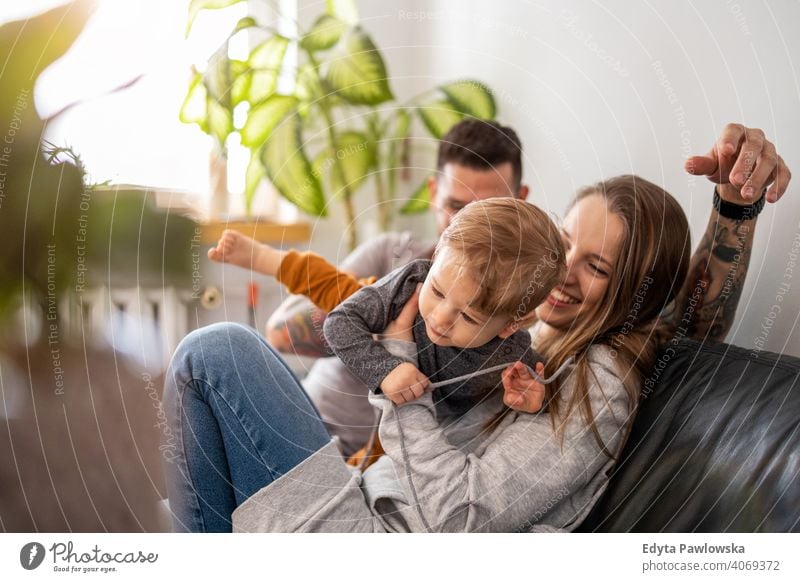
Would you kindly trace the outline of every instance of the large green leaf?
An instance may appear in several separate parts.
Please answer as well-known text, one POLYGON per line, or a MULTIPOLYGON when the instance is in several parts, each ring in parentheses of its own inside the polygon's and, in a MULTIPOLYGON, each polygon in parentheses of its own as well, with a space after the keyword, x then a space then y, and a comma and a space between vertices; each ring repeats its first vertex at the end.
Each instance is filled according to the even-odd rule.
POLYGON ((301 47, 307 50, 315 52, 328 49, 336 45, 347 28, 346 24, 337 18, 327 14, 322 14, 315 22, 309 33, 302 38, 300 42, 301 47))
POLYGON ((187 27, 185 33, 187 37, 198 14, 203 10, 210 10, 227 8, 244 0, 191 0, 188 11, 187 27))
POLYGON ((228 44, 226 41, 212 56, 209 61, 209 64, 204 74, 204 80, 209 96, 224 107, 231 108, 231 89, 232 83, 231 64, 228 54, 228 44))
POLYGON ((251 70, 251 77, 248 100, 251 104, 256 105, 274 93, 287 49, 290 40, 280 35, 274 35, 253 49, 248 60, 251 70))
POLYGON ((455 109, 464 115, 482 119, 494 119, 496 112, 496 105, 490 89, 481 82, 474 80, 464 80, 440 86, 440 89, 446 96, 455 109))
POLYGON ((245 16, 240 19, 237 23, 234 29, 231 34, 232 36, 241 31, 245 29, 259 26, 257 21, 253 17, 249 16, 245 16))
POLYGON ((389 86, 385 64, 378 50, 368 35, 358 26, 348 32, 343 44, 340 44, 341 52, 330 61, 326 79, 330 88, 340 97, 353 104, 374 105, 393 99, 393 95, 389 86))
POLYGON ((207 115, 207 91, 203 81, 203 75, 195 70, 191 79, 188 91, 180 110, 179 114, 179 118, 181 122, 189 124, 193 123, 198 124, 204 132, 208 132, 207 115))
POLYGON ((369 172, 375 165, 375 144, 369 140, 365 134, 353 131, 341 133, 337 138, 338 151, 328 156, 329 161, 326 165, 330 166, 331 187, 336 196, 346 196, 348 189, 350 195, 356 192, 366 179, 369 172), (342 182, 342 174, 344 178, 342 182))
POLYGON ((214 99, 210 97, 207 100, 207 132, 214 137, 220 146, 224 146, 228 135, 234 130, 233 123, 232 111, 228 108, 220 104, 214 99))
POLYGON ((355 0, 326 0, 327 13, 334 16, 348 24, 352 25, 356 25, 360 19, 355 0))
POLYGON ((257 152, 251 152, 250 160, 246 169, 244 195, 246 213, 249 215, 257 188, 261 182, 266 176, 266 171, 257 152))
POLYGON ((302 146, 301 127, 299 115, 292 112, 272 133, 261 151, 261 160, 269 178, 281 195, 294 204, 301 210, 313 216, 322 217, 327 215, 325 200, 319 178, 314 172, 302 146))
POLYGON ((273 95, 261 103, 253 107, 249 110, 246 122, 241 130, 242 144, 247 147, 253 149, 259 148, 269 137, 278 125, 297 104, 297 100, 295 96, 273 95))
POLYGON ((310 63, 305 63, 298 68, 296 79, 295 94, 301 102, 308 104, 312 103, 323 97, 324 93, 317 71, 310 63))
POLYGON ((431 194, 428 185, 428 180, 426 179, 422 185, 418 188, 400 210, 401 214, 415 214, 424 212, 430 207, 431 199, 431 194))
POLYGON ((463 117, 461 113, 455 109, 453 105, 447 101, 439 101, 418 107, 417 111, 424 124, 434 137, 441 139, 451 127, 460 121, 463 117))
POLYGON ((232 82, 230 94, 231 94, 231 102, 234 107, 240 103, 247 100, 249 97, 250 86, 252 81, 252 75, 247 62, 236 60, 230 60, 232 82))

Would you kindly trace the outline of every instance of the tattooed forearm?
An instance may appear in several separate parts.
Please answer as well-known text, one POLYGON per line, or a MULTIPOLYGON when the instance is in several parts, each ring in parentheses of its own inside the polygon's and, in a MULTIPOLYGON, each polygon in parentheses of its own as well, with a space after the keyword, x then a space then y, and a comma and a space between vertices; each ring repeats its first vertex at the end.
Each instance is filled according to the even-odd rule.
POLYGON ((736 221, 721 217, 714 209, 705 233, 691 261, 688 277, 677 299, 677 314, 688 336, 701 340, 723 341, 731 327, 742 291, 749 264, 756 220, 736 221))
POLYGON ((280 323, 275 324, 272 334, 276 335, 281 340, 276 343, 280 351, 297 355, 313 357, 325 357, 333 354, 324 338, 322 330, 326 312, 317 309, 299 311, 290 315, 280 323))

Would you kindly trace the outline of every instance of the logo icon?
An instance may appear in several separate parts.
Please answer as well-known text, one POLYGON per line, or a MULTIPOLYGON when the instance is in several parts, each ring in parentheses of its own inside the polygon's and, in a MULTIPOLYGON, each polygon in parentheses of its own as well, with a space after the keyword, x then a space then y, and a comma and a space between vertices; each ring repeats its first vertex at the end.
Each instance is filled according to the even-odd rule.
POLYGON ((20 552, 20 562, 23 568, 27 570, 32 570, 41 565, 45 557, 45 549, 42 544, 35 542, 29 542, 23 546, 20 552))

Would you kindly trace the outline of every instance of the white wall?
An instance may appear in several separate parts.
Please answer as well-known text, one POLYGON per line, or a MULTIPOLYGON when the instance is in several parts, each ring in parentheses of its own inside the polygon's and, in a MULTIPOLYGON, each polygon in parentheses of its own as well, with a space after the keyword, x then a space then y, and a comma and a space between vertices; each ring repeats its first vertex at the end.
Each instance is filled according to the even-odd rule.
MULTIPOLYGON (((763 128, 798 176, 780 204, 766 208, 759 221, 750 271, 730 341, 752 349, 755 339, 765 338, 764 348, 800 356, 800 265, 792 270, 789 258, 793 239, 800 234, 800 81, 794 64, 800 61, 800 40, 793 30, 800 21, 800 4, 786 0, 767 3, 748 0, 668 3, 609 1, 599 3, 545 0, 535 2, 474 0, 388 1, 359 1, 366 25, 386 55, 393 86, 398 93, 461 77, 480 78, 496 91, 502 120, 518 129, 526 148, 525 175, 533 190, 532 201, 561 215, 576 187, 622 173, 636 173, 663 185, 684 204, 696 243, 705 228, 711 206, 712 185, 684 174, 682 167, 686 154, 705 153, 729 120, 763 128), (766 321, 768 333, 760 328, 770 316, 781 283, 792 284, 774 321, 766 321)), ((319 246, 325 237, 315 237, 314 246, 319 246)))

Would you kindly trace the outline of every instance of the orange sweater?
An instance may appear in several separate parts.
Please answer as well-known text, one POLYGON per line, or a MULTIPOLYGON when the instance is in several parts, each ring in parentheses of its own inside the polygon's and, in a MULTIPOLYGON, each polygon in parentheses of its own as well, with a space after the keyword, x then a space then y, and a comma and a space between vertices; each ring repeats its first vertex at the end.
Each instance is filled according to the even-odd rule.
POLYGON ((313 303, 323 310, 329 312, 362 287, 377 281, 375 276, 359 280, 347 273, 340 271, 320 256, 311 252, 299 252, 291 249, 286 255, 280 265, 276 277, 278 281, 286 286, 291 293, 307 296, 313 303))

